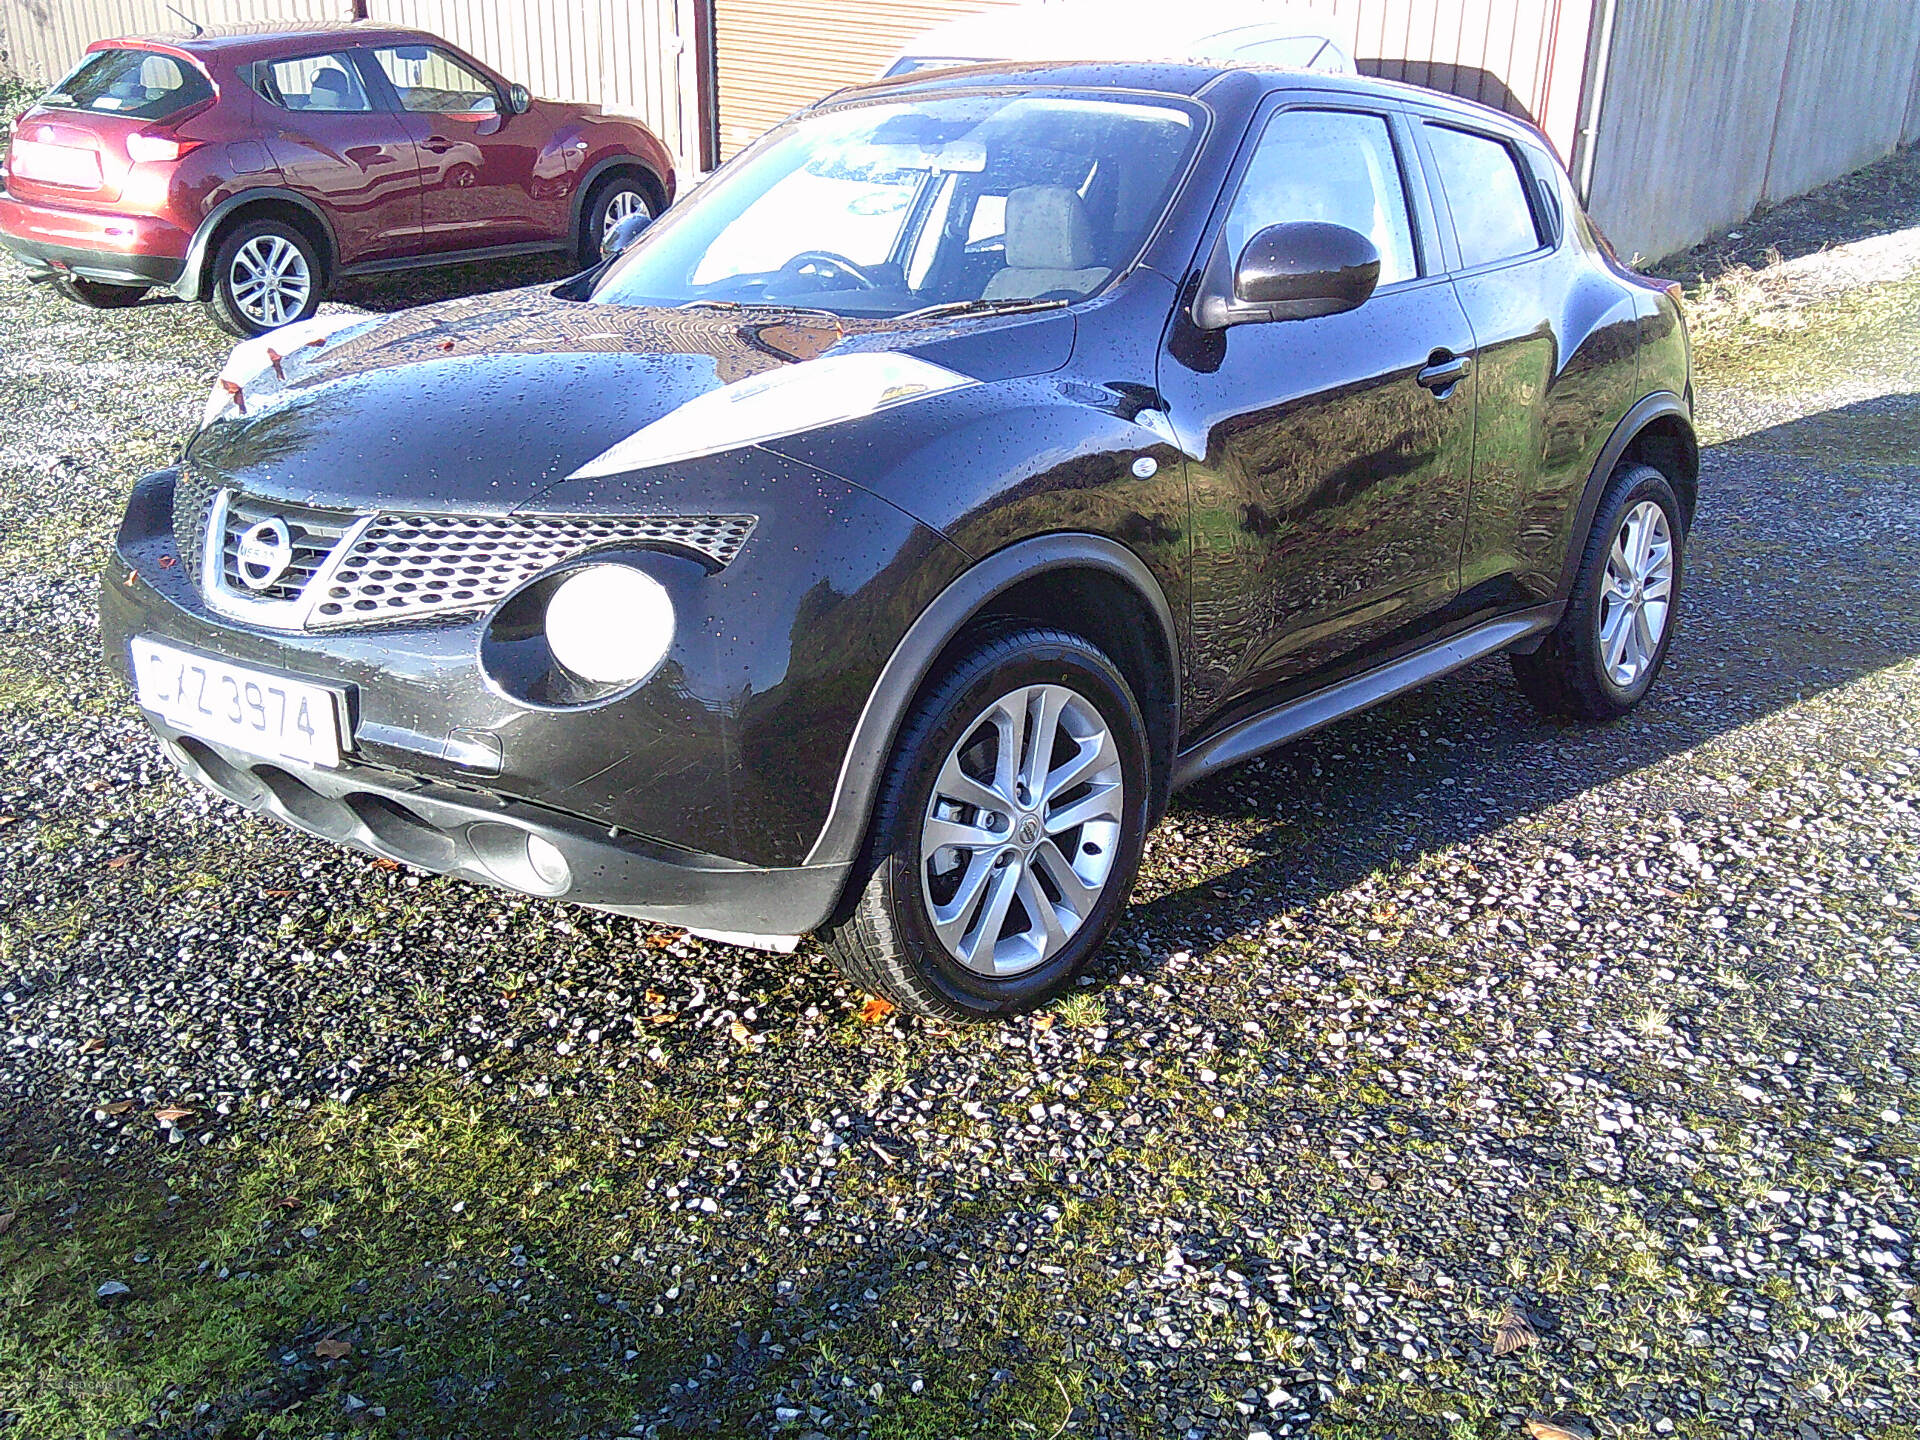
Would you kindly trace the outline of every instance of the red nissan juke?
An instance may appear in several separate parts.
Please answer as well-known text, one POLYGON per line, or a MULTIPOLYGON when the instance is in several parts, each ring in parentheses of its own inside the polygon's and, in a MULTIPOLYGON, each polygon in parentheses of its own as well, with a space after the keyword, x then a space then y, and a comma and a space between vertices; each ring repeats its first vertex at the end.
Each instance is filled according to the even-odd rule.
POLYGON ((472 57, 428 33, 363 23, 199 31, 190 38, 124 38, 96 41, 76 68, 16 121, 0 177, 0 245, 69 297, 98 309, 130 305, 155 288, 209 303, 221 324, 236 334, 254 335, 312 314, 330 283, 345 276, 506 255, 564 251, 591 265, 613 228, 633 213, 658 214, 674 197, 671 155, 645 126, 586 105, 535 100, 472 57))

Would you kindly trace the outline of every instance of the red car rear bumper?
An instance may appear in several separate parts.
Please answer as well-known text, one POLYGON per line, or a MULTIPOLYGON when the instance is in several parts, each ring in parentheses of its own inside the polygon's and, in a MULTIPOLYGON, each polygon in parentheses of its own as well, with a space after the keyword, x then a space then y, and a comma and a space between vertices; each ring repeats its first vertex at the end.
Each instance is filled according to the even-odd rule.
POLYGON ((193 235, 165 219, 151 216, 119 214, 24 201, 0 189, 0 244, 36 274, 66 273, 103 282, 173 287, 180 279, 193 235))

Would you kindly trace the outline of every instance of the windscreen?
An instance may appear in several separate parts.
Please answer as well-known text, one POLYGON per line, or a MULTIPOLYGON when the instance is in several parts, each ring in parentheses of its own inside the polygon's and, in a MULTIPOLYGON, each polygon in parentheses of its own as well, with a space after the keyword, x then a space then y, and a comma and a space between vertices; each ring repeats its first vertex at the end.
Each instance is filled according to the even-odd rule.
POLYGON ((1075 301, 1096 292, 1138 255, 1165 209, 1200 132, 1198 115, 1175 102, 1001 93, 868 105, 806 117, 783 127, 704 186, 645 235, 597 284, 590 298, 601 303, 668 306, 702 302, 823 309, 842 315, 883 317, 963 302, 1075 301))
POLYGON ((142 119, 162 119, 212 96, 211 84, 196 68, 173 56, 137 49, 113 49, 93 53, 40 101, 43 106, 122 115, 142 119))

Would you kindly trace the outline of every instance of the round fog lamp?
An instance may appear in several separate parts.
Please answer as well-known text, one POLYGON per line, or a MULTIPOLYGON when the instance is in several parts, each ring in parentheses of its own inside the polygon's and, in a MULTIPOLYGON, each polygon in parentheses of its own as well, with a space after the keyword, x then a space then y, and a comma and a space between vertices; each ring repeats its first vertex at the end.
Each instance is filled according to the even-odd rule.
POLYGON ((554 892, 564 891, 571 883, 570 867, 560 849, 542 836, 530 833, 527 837, 526 846, 528 863, 538 879, 554 892))
POLYGON ((591 683, 616 686, 634 683, 648 676, 665 657, 673 636, 674 618, 671 600, 664 587, 644 572, 622 564, 599 564, 581 568, 559 584, 548 601, 545 617, 546 640, 553 656, 567 671, 591 683))

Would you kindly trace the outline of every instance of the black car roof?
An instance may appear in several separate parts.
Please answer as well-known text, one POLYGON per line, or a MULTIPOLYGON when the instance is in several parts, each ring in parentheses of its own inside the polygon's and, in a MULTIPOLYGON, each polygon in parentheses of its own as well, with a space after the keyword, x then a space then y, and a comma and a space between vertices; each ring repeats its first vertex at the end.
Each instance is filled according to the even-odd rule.
POLYGON ((1546 145, 1540 131, 1525 119, 1461 97, 1381 77, 1200 61, 1040 61, 986 62, 933 70, 920 70, 843 89, 819 103, 839 104, 866 98, 1002 87, 1064 88, 1159 94, 1200 99, 1216 85, 1249 86, 1263 94, 1275 90, 1321 90, 1329 94, 1372 95, 1415 101, 1456 112, 1462 119, 1502 127, 1510 134, 1546 145))

